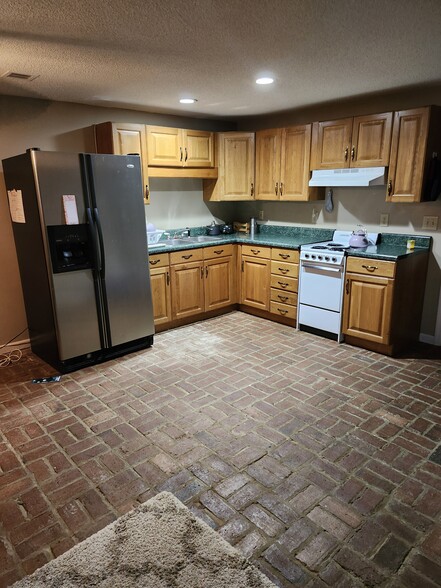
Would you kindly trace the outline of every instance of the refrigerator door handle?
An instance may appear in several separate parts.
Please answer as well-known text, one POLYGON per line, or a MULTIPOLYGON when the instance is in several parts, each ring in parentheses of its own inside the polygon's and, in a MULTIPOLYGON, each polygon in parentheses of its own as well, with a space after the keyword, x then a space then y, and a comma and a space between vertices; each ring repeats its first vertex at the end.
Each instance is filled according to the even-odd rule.
POLYGON ((100 219, 98 208, 94 208, 94 216, 98 233, 98 240, 100 255, 100 271, 102 279, 106 278, 105 277, 105 264, 104 245, 103 234, 100 219))
POLYGON ((93 256, 94 268, 98 273, 101 272, 101 262, 99 253, 97 236, 96 231, 96 226, 93 219, 91 208, 87 207, 86 209, 86 213, 88 221, 92 246, 92 252, 93 256))

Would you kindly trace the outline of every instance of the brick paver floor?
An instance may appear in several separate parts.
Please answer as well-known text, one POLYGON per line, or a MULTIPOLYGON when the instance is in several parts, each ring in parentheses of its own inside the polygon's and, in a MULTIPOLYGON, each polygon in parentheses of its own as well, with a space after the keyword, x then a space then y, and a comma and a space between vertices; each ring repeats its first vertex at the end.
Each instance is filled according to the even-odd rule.
POLYGON ((161 490, 169 490, 259 566, 277 586, 424 588, 441 586, 441 466, 429 459, 441 443, 441 362, 434 359, 394 359, 305 333, 239 312, 233 313, 157 335, 153 348, 64 376, 59 383, 31 384, 31 378, 49 375, 52 371, 29 352, 17 365, 0 371, 0 586, 5 586, 47 562, 161 490))

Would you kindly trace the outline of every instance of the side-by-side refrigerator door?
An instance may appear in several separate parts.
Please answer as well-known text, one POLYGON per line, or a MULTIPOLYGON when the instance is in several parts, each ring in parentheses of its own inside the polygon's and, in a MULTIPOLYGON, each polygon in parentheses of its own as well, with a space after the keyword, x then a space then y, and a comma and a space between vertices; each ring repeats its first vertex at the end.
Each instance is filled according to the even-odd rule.
POLYGON ((127 156, 84 154, 89 174, 90 192, 94 206, 94 215, 100 237, 104 297, 106 302, 111 346, 115 346, 153 335, 154 329, 148 260, 145 214, 140 164, 139 156, 127 156))
POLYGON ((78 154, 34 151, 32 155, 40 204, 47 241, 48 272, 52 287, 52 302, 55 318, 59 359, 65 361, 75 357, 89 354, 101 349, 100 327, 96 301, 93 272, 93 255, 90 248, 90 233, 88 229, 81 171, 78 154))

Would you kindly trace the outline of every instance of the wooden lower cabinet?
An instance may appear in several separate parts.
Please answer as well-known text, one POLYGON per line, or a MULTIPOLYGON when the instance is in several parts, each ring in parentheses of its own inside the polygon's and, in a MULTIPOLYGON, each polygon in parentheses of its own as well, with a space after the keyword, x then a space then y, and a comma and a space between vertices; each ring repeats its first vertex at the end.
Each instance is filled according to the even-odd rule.
POLYGON ((297 316, 298 275, 299 271, 299 252, 286 249, 272 248, 271 253, 271 278, 270 283, 271 287, 270 296, 270 313, 296 320, 297 316))
POLYGON ((204 312, 204 291, 203 286, 204 270, 202 261, 195 261, 171 266, 172 309, 172 319, 180 319, 204 312))
POLYGON ((346 269, 346 277, 343 306, 343 331, 346 342, 386 354, 393 355, 418 341, 423 303, 425 281, 429 254, 420 252, 399 259, 395 262, 365 258, 348 257, 346 269))
POLYGON ((270 248, 251 246, 242 246, 241 267, 241 293, 240 300, 241 304, 262 310, 269 311, 270 275, 270 248))
POLYGON ((166 324, 171 321, 171 299, 170 278, 169 253, 163 254, 153 254, 149 256, 149 266, 154 322, 155 326, 166 324))
POLYGON ((230 305, 236 302, 233 297, 234 293, 233 259, 230 255, 229 257, 222 257, 205 261, 205 282, 204 286, 205 302, 205 311, 215 310, 215 309, 230 305))
POLYGON ((346 289, 344 307, 343 331, 346 335, 350 335, 383 344, 389 345, 391 321, 391 311, 394 282, 393 278, 375 277, 346 273, 346 289))

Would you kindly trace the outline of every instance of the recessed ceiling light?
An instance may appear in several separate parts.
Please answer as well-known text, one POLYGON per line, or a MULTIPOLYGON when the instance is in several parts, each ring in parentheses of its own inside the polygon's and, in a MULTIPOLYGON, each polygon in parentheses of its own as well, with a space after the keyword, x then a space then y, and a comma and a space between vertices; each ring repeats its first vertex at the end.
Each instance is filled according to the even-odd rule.
POLYGON ((183 98, 179 100, 180 103, 185 104, 192 104, 198 101, 194 98, 183 98))
POLYGON ((271 84, 274 82, 274 79, 270 77, 264 77, 256 79, 256 84, 262 85, 266 85, 271 84))

